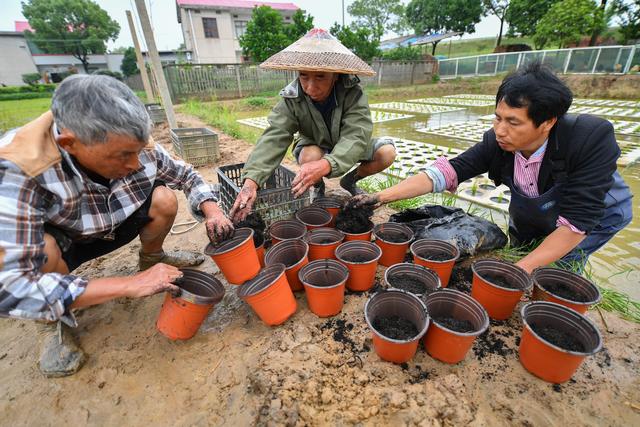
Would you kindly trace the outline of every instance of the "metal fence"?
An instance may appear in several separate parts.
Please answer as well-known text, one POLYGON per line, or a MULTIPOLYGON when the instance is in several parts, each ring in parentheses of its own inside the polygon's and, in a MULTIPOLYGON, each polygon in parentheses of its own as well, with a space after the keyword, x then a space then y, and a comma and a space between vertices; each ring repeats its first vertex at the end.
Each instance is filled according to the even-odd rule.
POLYGON ((491 54, 448 59, 439 61, 439 76, 444 79, 449 78, 493 75, 511 71, 522 65, 534 60, 539 60, 553 68, 556 72, 563 73, 594 74, 615 73, 626 74, 640 65, 640 45, 633 46, 609 46, 533 51, 491 54))
MULTIPOLYGON (((174 102, 182 102, 189 98, 212 99, 240 98, 265 92, 279 90, 295 79, 297 73, 289 71, 265 70, 253 64, 172 64, 164 67, 164 71, 172 98, 174 102)), ((437 60, 429 61, 375 61, 371 64, 376 72, 376 76, 370 77, 361 77, 363 85, 375 85, 379 86, 421 84, 431 81, 432 77, 437 71, 437 60)), ((143 90, 141 78, 137 75, 126 79, 127 84, 134 90, 143 90)))

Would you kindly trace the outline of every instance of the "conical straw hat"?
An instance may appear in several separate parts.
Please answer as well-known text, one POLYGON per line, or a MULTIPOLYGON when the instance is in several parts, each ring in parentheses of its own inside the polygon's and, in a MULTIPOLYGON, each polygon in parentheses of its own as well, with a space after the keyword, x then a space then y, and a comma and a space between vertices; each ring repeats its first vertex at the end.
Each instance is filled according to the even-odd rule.
POLYGON ((259 66, 263 68, 282 70, 313 71, 322 71, 349 74, 357 74, 371 76, 375 75, 375 71, 365 62, 343 45, 326 30, 314 28, 301 38, 283 50, 270 57, 259 66))

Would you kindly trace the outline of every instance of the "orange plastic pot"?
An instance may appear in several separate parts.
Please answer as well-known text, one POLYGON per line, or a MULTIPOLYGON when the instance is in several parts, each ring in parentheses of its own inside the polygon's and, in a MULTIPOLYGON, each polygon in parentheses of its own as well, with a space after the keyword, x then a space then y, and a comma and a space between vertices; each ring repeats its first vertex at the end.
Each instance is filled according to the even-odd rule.
POLYGON ((229 283, 238 285, 256 276, 261 267, 253 240, 254 231, 249 228, 240 228, 235 230, 233 237, 215 247, 210 243, 205 249, 205 254, 209 255, 217 265, 229 283))
POLYGON ((382 360, 397 363, 405 363, 412 359, 416 352, 419 342, 429 327, 429 318, 427 314, 425 305, 417 296, 395 288, 390 290, 378 292, 369 298, 365 305, 365 319, 372 332, 374 350, 382 360), (405 340, 393 339, 385 336, 375 329, 374 324, 379 316, 385 317, 398 316, 413 323, 419 333, 415 336, 405 340))
POLYGON ((382 255, 378 263, 384 266, 390 266, 403 262, 411 241, 413 240, 414 234, 410 228, 403 224, 393 223, 390 222, 376 225, 373 230, 373 234, 375 238, 375 243, 382 249, 382 255), (391 236, 395 239, 390 239, 391 236), (394 240, 401 240, 397 242, 394 240))
POLYGON ((318 206, 309 206, 298 210, 295 214, 295 218, 299 221, 305 224, 307 230, 310 230, 323 227, 328 227, 332 219, 331 214, 326 210, 318 206))
POLYGON ((260 234, 259 233, 257 240, 255 237, 254 240, 254 244, 260 265, 261 267, 265 267, 264 260, 265 251, 264 246, 264 236, 260 234))
POLYGON ((349 274, 348 269, 338 261, 330 259, 323 259, 311 262, 300 269, 298 274, 300 280, 304 286, 308 304, 311 311, 319 317, 327 317, 336 315, 342 310, 344 302, 345 284, 349 274))
POLYGON ((454 245, 446 241, 431 239, 418 239, 411 245, 410 250, 413 256, 414 263, 424 266, 431 269, 437 273, 440 278, 442 287, 446 288, 449 282, 453 267, 460 255, 458 248, 454 245), (447 254, 451 256, 445 260, 432 260, 428 259, 428 254, 447 254))
POLYGON ((386 269, 384 276, 384 280, 389 288, 393 288, 402 289, 394 283, 393 278, 397 276, 402 276, 421 282, 425 288, 425 292, 413 292, 407 288, 402 290, 412 293, 419 297, 437 290, 441 288, 440 278, 438 276, 435 272, 423 266, 411 263, 398 263, 386 269))
POLYGON ((284 264, 274 264, 263 268, 256 277, 240 286, 237 292, 238 296, 250 305, 254 311, 264 323, 270 326, 278 325, 283 323, 296 312, 297 304, 286 277, 284 264))
POLYGON ((335 249, 344 241, 344 233, 333 228, 323 227, 325 228, 318 228, 308 231, 304 238, 305 242, 309 245, 309 260, 312 261, 320 259, 335 259, 335 249))
POLYGON ((273 245, 282 241, 303 238, 307 231, 306 225, 297 220, 280 220, 272 223, 268 230, 273 245))
POLYGON ((336 218, 342 206, 342 202, 337 198, 328 196, 326 197, 322 197, 315 199, 312 203, 312 205, 318 206, 328 211, 332 217, 329 227, 335 227, 336 218))
POLYGON ((545 267, 535 269, 532 274, 532 278, 534 286, 533 291, 533 299, 557 303, 573 309, 582 314, 586 313, 590 306, 598 303, 601 299, 601 294, 597 286, 587 279, 577 274, 561 269, 545 267), (555 294, 545 287, 552 283, 562 283, 571 290, 583 296, 584 301, 575 301, 559 295, 555 294))
POLYGON ((427 295, 425 303, 431 322, 423 341, 426 350, 432 357, 445 363, 454 364, 463 360, 477 337, 486 331, 489 325, 489 318, 483 307, 471 297, 459 291, 451 289, 442 289, 427 295), (435 319, 443 316, 449 317, 459 320, 469 321, 473 326, 474 330, 470 332, 459 332, 440 324, 435 319))
POLYGON ((276 244, 269 249, 265 256, 265 262, 266 266, 282 263, 286 266, 286 275, 288 283, 293 291, 299 291, 304 289, 302 284, 299 279, 298 272, 304 265, 308 264, 308 244, 301 240, 287 240, 276 244))
POLYGON ((156 323, 157 329, 170 340, 186 340, 193 337, 212 308, 223 298, 225 291, 221 283, 210 274, 200 271, 188 269, 184 269, 182 278, 176 283, 180 288, 180 293, 177 297, 167 293, 156 323))
POLYGON ((510 317, 516 305, 520 300, 525 291, 530 290, 532 283, 530 276, 521 268, 511 263, 499 260, 489 259, 484 259, 472 263, 472 270, 473 274, 471 296, 479 302, 485 309, 490 317, 497 320, 504 320, 510 317), (482 274, 500 275, 505 278, 517 288, 513 289, 497 285, 485 279, 482 274))
POLYGON ((364 241, 343 242, 335 251, 335 257, 349 269, 349 276, 346 283, 347 290, 355 291, 366 291, 372 288, 374 284, 378 262, 382 252, 380 248, 372 242, 364 241))
POLYGON ((567 307, 551 302, 532 302, 523 306, 521 312, 523 327, 519 350, 519 358, 524 368, 534 375, 548 382, 555 383, 563 383, 570 379, 586 357, 594 354, 602 349, 602 337, 596 326, 585 316, 567 307), (571 335, 585 347, 583 352, 569 351, 552 344, 541 337, 532 329, 531 324, 553 328, 571 335))
POLYGON ((371 241, 372 231, 374 226, 372 222, 370 224, 370 229, 367 231, 360 233, 350 233, 346 231, 342 230, 339 231, 341 231, 345 234, 345 238, 344 240, 345 242, 350 241, 371 241))

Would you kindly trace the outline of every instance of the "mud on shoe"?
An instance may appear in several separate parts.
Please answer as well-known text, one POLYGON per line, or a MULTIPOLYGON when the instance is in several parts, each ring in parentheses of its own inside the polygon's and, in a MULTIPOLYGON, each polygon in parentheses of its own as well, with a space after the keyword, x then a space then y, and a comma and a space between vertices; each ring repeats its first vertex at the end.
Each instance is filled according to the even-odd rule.
POLYGON ((341 178, 340 182, 340 186, 347 191, 353 196, 360 194, 364 194, 364 191, 356 186, 356 183, 362 178, 357 175, 357 168, 356 168, 346 174, 341 178))
POLYGON ((150 254, 139 253, 139 269, 142 271, 147 269, 158 263, 164 263, 179 268, 190 267, 198 265, 204 262, 205 258, 202 254, 191 251, 183 251, 177 250, 175 251, 154 253, 150 254))
POLYGON ((44 339, 39 364, 39 369, 45 376, 50 378, 63 377, 71 375, 78 371, 82 366, 86 359, 84 351, 77 344, 75 339, 71 333, 70 328, 61 322, 47 324, 42 324, 39 326, 40 332, 44 335, 44 339))

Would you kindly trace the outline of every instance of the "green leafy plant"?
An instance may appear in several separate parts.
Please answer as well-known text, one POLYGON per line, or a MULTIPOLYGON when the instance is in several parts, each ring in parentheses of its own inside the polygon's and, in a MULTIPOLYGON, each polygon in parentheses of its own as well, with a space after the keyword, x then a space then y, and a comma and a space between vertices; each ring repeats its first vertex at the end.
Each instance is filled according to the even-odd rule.
POLYGON ((22 81, 26 84, 31 86, 38 82, 42 77, 39 73, 27 73, 21 75, 22 81))

